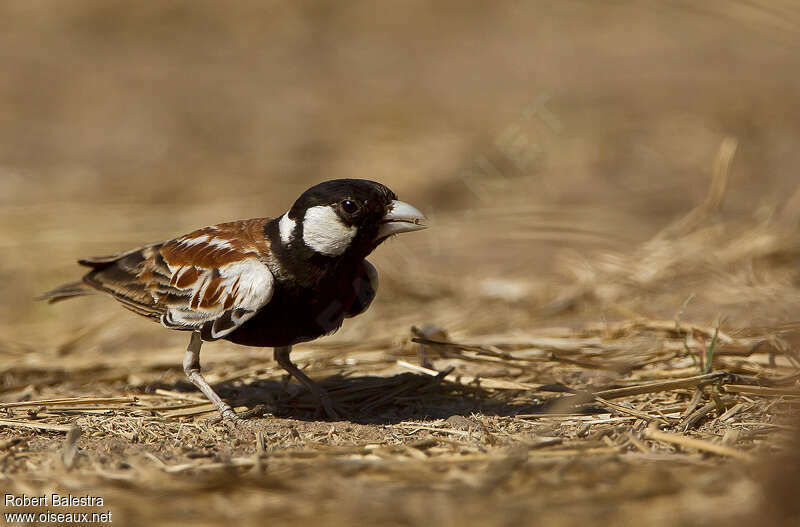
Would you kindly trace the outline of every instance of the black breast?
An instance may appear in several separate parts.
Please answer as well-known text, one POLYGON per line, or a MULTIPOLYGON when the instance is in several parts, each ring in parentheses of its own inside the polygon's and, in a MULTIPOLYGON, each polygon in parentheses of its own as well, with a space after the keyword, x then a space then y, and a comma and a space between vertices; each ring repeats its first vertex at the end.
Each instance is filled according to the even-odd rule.
POLYGON ((269 303, 239 328, 223 338, 238 344, 257 347, 273 347, 286 346, 308 341, 335 332, 342 324, 344 318, 361 312, 370 302, 375 295, 363 265, 359 265, 355 271, 346 273, 337 272, 335 278, 322 281, 313 289, 295 288, 276 282, 274 294, 269 303))

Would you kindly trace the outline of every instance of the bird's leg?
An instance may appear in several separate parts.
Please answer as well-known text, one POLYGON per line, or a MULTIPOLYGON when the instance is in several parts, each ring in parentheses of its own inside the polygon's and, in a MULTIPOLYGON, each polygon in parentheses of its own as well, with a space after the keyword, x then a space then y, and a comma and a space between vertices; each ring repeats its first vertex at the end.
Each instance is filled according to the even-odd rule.
POLYGON ((190 342, 183 360, 183 369, 190 382, 196 386, 207 398, 210 401, 216 405, 224 419, 234 420, 238 420, 239 418, 230 405, 223 401, 219 396, 207 382, 202 375, 200 369, 199 355, 202 342, 200 333, 195 331, 191 336, 190 342))
POLYGON ((289 355, 291 351, 291 346, 274 347, 274 359, 291 375, 301 382, 318 400, 329 417, 335 419, 340 418, 328 393, 291 362, 289 355))

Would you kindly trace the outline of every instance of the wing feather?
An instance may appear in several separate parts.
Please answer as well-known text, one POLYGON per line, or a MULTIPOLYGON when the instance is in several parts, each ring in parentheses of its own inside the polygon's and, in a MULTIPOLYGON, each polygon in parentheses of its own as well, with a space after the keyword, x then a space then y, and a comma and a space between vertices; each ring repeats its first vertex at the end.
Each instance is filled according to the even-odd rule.
MULTIPOLYGON (((272 296, 274 279, 267 266, 254 255, 248 255, 211 268, 204 268, 193 266, 191 271, 192 281, 178 279, 166 295, 154 290, 154 296, 160 304, 162 300, 168 306, 161 320, 165 326, 178 329, 192 329, 202 331, 205 339, 211 340, 220 338, 228 334, 254 315, 259 309, 268 303, 272 296)), ((183 264, 174 267, 173 276, 178 274, 190 264, 183 264)), ((183 271, 182 278, 189 271, 183 271)))
POLYGON ((371 304, 378 290, 378 274, 376 269, 369 261, 364 260, 361 270, 354 284, 355 292, 355 300, 349 311, 345 315, 346 318, 352 318, 364 312, 371 304))
POLYGON ((84 283, 112 295, 127 308, 141 315, 159 320, 167 328, 200 331, 204 340, 214 340, 224 337, 249 319, 271 299, 274 289, 274 277, 265 262, 269 248, 263 237, 257 237, 268 218, 228 223, 205 228, 168 242, 146 246, 115 256, 83 260, 94 269, 84 277, 84 283))

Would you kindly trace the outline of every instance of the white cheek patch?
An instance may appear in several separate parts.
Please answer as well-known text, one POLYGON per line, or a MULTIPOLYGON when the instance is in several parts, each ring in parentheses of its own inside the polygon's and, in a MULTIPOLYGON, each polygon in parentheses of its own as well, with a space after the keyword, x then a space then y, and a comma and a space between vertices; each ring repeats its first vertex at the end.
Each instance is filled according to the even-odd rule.
POLYGON ((307 210, 303 220, 303 240, 307 246, 319 253, 331 256, 337 256, 346 251, 357 232, 357 226, 347 226, 330 206, 314 206, 307 210))
POLYGON ((279 232, 281 240, 284 245, 288 245, 292 241, 294 237, 294 231, 296 226, 296 222, 289 217, 289 213, 287 211, 281 218, 279 222, 279 232))

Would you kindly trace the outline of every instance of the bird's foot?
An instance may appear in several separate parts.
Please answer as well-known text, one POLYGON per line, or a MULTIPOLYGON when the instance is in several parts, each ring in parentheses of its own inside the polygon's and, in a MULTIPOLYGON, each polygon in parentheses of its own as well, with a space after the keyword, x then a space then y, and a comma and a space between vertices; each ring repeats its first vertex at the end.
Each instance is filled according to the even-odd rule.
POLYGON ((267 409, 265 405, 260 405, 237 414, 229 404, 225 403, 221 403, 219 406, 219 414, 209 419, 209 423, 215 423, 222 422, 233 428, 239 427, 247 420, 254 417, 258 417, 264 414, 267 409))
POLYGON ((232 407, 229 405, 224 403, 219 405, 219 411, 222 419, 226 421, 231 421, 235 422, 241 420, 240 416, 236 414, 232 407))
POLYGON ((221 422, 229 425, 235 425, 243 419, 235 412, 231 406, 226 403, 222 402, 217 405, 219 413, 207 419, 209 424, 215 424, 221 422))

